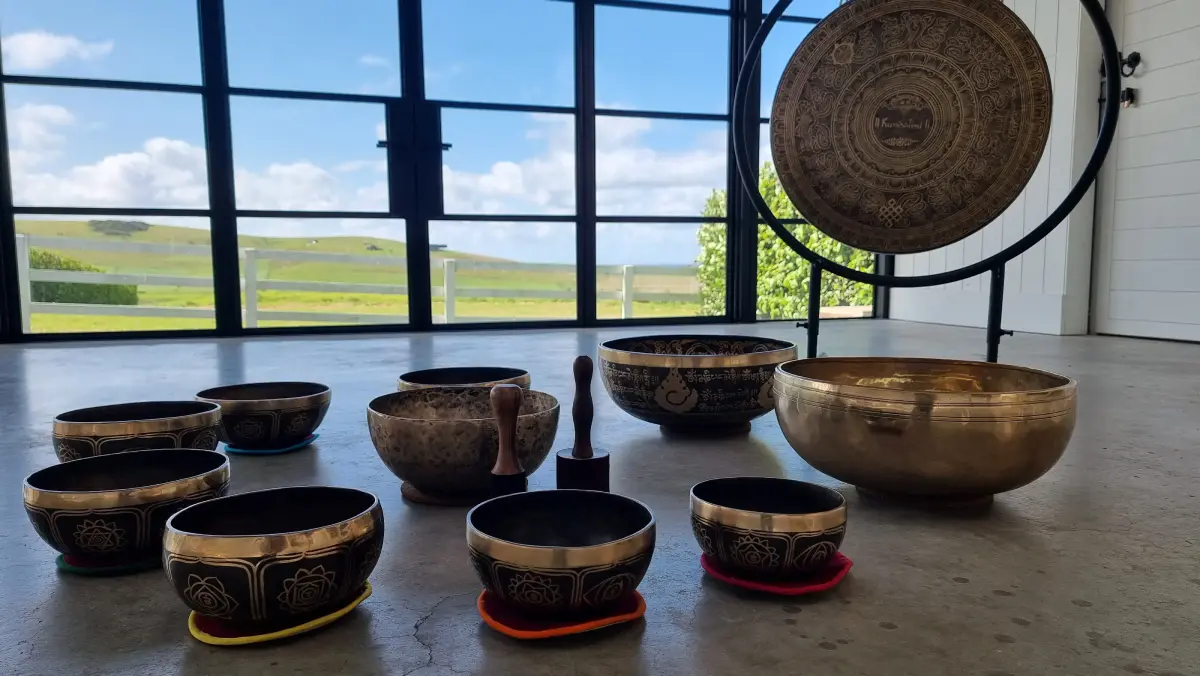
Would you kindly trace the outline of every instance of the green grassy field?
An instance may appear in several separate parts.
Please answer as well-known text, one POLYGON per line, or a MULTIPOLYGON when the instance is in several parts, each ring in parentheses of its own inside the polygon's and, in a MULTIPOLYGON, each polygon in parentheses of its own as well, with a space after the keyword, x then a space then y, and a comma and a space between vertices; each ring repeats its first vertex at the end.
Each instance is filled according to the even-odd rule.
MULTIPOLYGON (((470 288, 549 290, 574 290, 576 282, 574 273, 549 271, 460 270, 456 272, 455 316, 497 319, 571 319, 577 315, 574 300, 471 297, 470 288)), ((259 310, 372 314, 401 317, 407 313, 407 295, 263 290, 257 294, 259 310)), ((405 285, 405 269, 398 266, 258 259, 256 278, 266 280, 405 285)), ((210 256, 79 250, 42 247, 111 273, 148 274, 212 278, 210 256)), ((94 239, 125 242, 209 246, 208 231, 156 224, 147 230, 127 235, 109 235, 96 232, 84 221, 35 221, 17 221, 17 232, 31 236, 94 239)), ((31 329, 37 333, 212 328, 213 320, 168 318, 38 314, 31 316, 31 329)), ((239 247, 247 248, 404 258, 408 252, 403 242, 363 237, 286 238, 239 236, 239 247)), ((139 306, 213 308, 211 289, 191 287, 140 286, 139 306)), ((696 278, 676 275, 637 275, 634 283, 639 292, 698 293, 696 278)), ((634 302, 634 317, 692 317, 699 312, 699 302, 640 302, 634 302)), ((443 286, 442 259, 452 258, 461 261, 503 261, 496 258, 454 251, 440 251, 431 253, 431 285, 443 286)), ((598 301, 597 316, 611 318, 621 317, 621 301, 604 299, 598 301)), ((600 291, 619 291, 621 281, 619 275, 601 274, 596 282, 600 291)), ((315 323, 262 321, 259 326, 311 325, 315 323)), ((443 314, 443 299, 433 298, 434 316, 443 314)))

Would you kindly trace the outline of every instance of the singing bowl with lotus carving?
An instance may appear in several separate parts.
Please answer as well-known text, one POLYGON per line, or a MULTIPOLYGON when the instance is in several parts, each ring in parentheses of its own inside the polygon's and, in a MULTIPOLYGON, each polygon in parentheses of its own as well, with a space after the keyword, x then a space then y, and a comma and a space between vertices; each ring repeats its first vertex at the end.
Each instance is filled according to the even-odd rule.
MULTIPOLYGON (((368 406, 367 418, 371 439, 381 459, 394 474, 426 496, 447 500, 484 496, 488 493, 499 448, 497 429, 490 402, 490 387, 465 387, 461 388, 428 388, 392 393, 375 398, 368 406)), ((539 468, 551 450, 557 431, 560 409, 558 401, 551 395, 539 391, 523 390, 515 440, 516 453, 526 473, 531 474, 539 468)))
POLYGON ((750 579, 773 580, 792 580, 801 578, 827 566, 840 547, 846 531, 847 512, 844 497, 835 490, 814 484, 787 479, 763 477, 732 477, 705 481, 693 486, 690 495, 691 519, 694 535, 704 554, 725 570, 750 579))
POLYGON ((1029 368, 981 362, 912 358, 829 358, 796 360, 779 366, 775 376, 775 408, 782 431, 794 450, 818 471, 871 492, 898 497, 941 500, 983 499, 1027 485, 1047 473, 1062 456, 1072 436, 1076 414, 1076 383, 1068 377, 1029 368))
POLYGON ((228 491, 230 472, 229 462, 223 454, 211 450, 189 449, 159 449, 135 451, 92 457, 55 465, 35 472, 24 480, 23 501, 28 516, 38 535, 50 546, 70 558, 73 564, 90 567, 111 567, 161 558, 164 526, 170 516, 187 506, 224 495, 228 491))
POLYGON ((656 537, 655 519, 648 507, 634 499, 607 492, 575 490, 549 490, 513 494, 489 500, 474 507, 467 515, 467 544, 472 563, 485 588, 514 610, 531 616, 558 617, 604 615, 638 587, 651 563, 656 537))
POLYGON ((532 384, 529 373, 523 369, 504 367, 448 367, 413 371, 401 375, 398 380, 397 389, 403 391, 433 387, 489 387, 500 384, 515 384, 527 390, 532 384))
POLYGON ((170 517, 163 540, 163 568, 181 600, 197 614, 260 633, 295 626, 330 613, 359 595, 379 558, 384 539, 384 515, 378 500, 373 494, 355 489, 321 486, 305 486, 263 490, 224 497, 189 507, 170 517))
POLYGON ((218 443, 221 411, 219 406, 210 402, 188 401, 153 401, 108 405, 74 410, 60 414, 53 420, 53 444, 57 456, 62 463, 93 456, 138 450, 173 448, 188 448, 215 450, 218 443))
POLYGON ((776 365, 797 357, 796 345, 786 341, 746 336, 704 335, 661 335, 617 339, 602 343, 599 350, 600 374, 606 390, 618 407, 638 419, 674 430, 687 431, 743 428, 756 418, 772 410, 772 380, 776 365))
POLYGON ((219 404, 221 411, 221 439, 237 449, 252 450, 274 450, 290 447, 306 439, 314 433, 323 420, 331 403, 331 389, 323 384, 303 382, 264 382, 224 386, 204 390, 196 395, 197 401, 219 404))

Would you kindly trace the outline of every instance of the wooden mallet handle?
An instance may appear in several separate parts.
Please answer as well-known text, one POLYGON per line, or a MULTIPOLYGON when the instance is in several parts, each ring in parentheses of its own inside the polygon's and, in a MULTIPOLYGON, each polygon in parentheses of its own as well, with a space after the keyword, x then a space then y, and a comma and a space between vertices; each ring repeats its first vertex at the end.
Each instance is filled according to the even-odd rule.
POLYGON ((490 394, 490 400, 498 431, 498 450, 496 462, 492 471, 493 475, 515 475, 522 474, 523 470, 516 452, 516 429, 523 396, 521 387, 513 384, 502 384, 492 387, 490 394))
POLYGON ((591 429, 594 417, 594 408, 591 391, 591 383, 593 375, 593 362, 589 356, 580 356, 574 361, 573 370, 576 388, 572 411, 572 415, 575 432, 575 437, 572 455, 576 458, 584 459, 593 457, 593 449, 591 439, 591 429))

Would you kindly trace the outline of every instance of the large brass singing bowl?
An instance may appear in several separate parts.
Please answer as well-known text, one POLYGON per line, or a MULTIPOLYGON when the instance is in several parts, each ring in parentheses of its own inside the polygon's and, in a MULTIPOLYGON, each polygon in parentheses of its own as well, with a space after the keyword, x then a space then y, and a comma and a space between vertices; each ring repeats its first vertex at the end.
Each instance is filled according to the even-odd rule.
POLYGON ((1025 486, 1047 473, 1063 455, 1074 429, 1076 412, 1076 383, 1070 378, 1029 368, 979 362, 909 358, 815 358, 780 364, 774 378, 775 409, 782 431, 796 452, 817 470, 862 489, 891 496, 934 499, 982 499, 1025 486))

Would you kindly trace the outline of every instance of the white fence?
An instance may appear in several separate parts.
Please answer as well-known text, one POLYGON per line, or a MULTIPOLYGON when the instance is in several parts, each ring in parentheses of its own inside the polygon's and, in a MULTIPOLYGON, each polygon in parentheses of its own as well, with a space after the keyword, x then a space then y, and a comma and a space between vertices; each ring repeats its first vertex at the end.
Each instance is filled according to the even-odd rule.
MULTIPOLYGON (((213 319, 213 308, 167 307, 33 302, 31 282, 61 282, 83 284, 114 284, 148 286, 212 288, 212 278, 134 273, 113 273, 36 269, 31 266, 29 250, 34 247, 56 250, 204 256, 212 255, 208 246, 23 235, 16 236, 20 298, 25 333, 30 331, 30 315, 39 314, 213 319)), ((406 279, 406 259, 397 257, 243 248, 239 252, 241 260, 241 282, 245 297, 243 324, 254 328, 264 321, 378 324, 407 322, 407 316, 386 314, 286 311, 259 308, 258 292, 269 290, 406 295, 407 285, 259 279, 260 261, 319 262, 364 266, 384 266, 396 270, 397 279, 406 279)), ((505 321, 510 318, 456 315, 456 300, 464 298, 503 299, 576 299, 575 290, 463 287, 456 280, 461 271, 526 272, 575 274, 576 266, 570 265, 446 259, 432 259, 431 264, 441 263, 442 285, 432 287, 432 295, 444 300, 444 312, 434 320, 441 323, 505 321)), ((634 317, 634 302, 699 302, 699 292, 665 292, 637 291, 634 284, 636 275, 697 278, 695 266, 652 266, 616 265, 597 267, 597 275, 620 275, 620 290, 597 291, 597 298, 621 300, 621 318, 634 317)))

